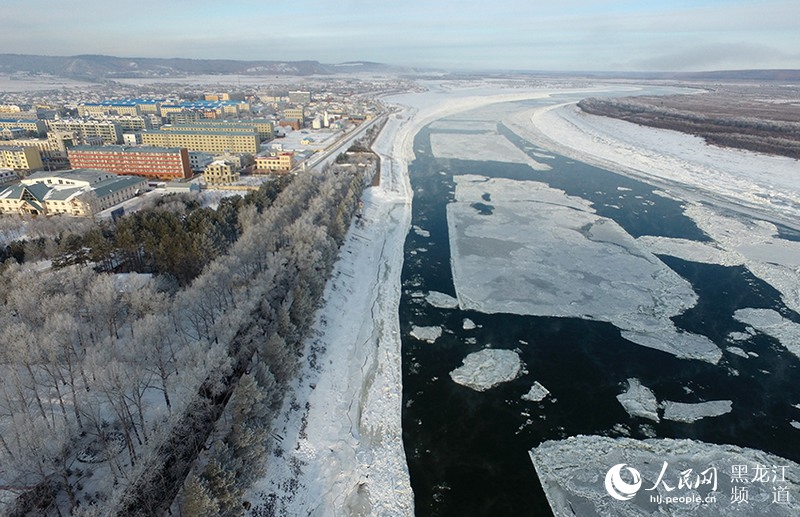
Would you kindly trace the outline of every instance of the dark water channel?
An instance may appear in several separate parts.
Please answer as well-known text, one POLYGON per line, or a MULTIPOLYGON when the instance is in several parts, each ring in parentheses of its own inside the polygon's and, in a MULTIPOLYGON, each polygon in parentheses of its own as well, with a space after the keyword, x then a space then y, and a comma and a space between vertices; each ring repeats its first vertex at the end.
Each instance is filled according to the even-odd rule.
MULTIPOLYGON (((551 512, 527 452, 541 442, 581 434, 614 436, 690 438, 715 443, 728 443, 764 450, 800 462, 800 440, 788 421, 800 419, 800 410, 791 406, 800 402, 799 361, 770 338, 759 335, 735 345, 759 355, 748 359, 726 352, 718 365, 682 359, 626 341, 612 324, 577 319, 494 314, 434 308, 410 293, 436 291, 454 296, 445 206, 454 196, 453 174, 478 174, 489 177, 540 181, 593 202, 598 215, 613 219, 633 236, 649 235, 709 240, 682 212, 680 202, 653 193, 654 188, 643 183, 557 155, 523 140, 501 125, 497 129, 522 150, 538 153, 535 159, 551 166, 553 170, 539 173, 526 165, 433 158, 429 136, 440 129, 425 128, 415 137, 416 158, 409 169, 414 193, 412 224, 430 233, 410 231, 406 241, 400 319, 403 336, 404 440, 418 516, 504 516, 547 515, 551 512), (690 424, 661 420, 661 424, 630 417, 616 399, 632 376, 654 391, 659 400, 693 401, 732 399, 733 412, 690 424), (488 346, 518 351, 529 373, 482 393, 454 383, 449 376, 467 355, 488 346), (408 336, 412 326, 442 326, 444 333, 433 345, 408 336), (551 392, 541 403, 521 400, 535 379, 551 392), (466 317, 478 325, 470 331, 461 327, 466 317)), ((722 267, 663 257, 665 263, 692 284, 700 299, 696 307, 673 319, 679 328, 706 335, 724 350, 728 333, 746 328, 731 317, 735 310, 748 307, 777 309, 794 319, 800 319, 784 307, 776 291, 741 267, 722 267)), ((486 108, 453 116, 459 120, 499 120, 503 112, 530 107, 530 102, 486 108)), ((491 198, 487 196, 475 209, 491 218, 491 198)), ((598 471, 605 472, 609 466, 598 464, 598 471)), ((786 230, 785 238, 797 237, 786 230)))

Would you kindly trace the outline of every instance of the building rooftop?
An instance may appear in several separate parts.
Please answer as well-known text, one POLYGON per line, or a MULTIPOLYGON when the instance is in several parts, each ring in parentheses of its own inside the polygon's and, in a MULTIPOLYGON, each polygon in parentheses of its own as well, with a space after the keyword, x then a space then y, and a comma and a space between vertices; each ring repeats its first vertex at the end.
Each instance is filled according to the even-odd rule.
POLYGON ((128 153, 149 153, 158 154, 177 153, 183 149, 179 147, 171 147, 139 146, 107 145, 108 146, 76 146, 68 151, 88 151, 105 152, 128 153))

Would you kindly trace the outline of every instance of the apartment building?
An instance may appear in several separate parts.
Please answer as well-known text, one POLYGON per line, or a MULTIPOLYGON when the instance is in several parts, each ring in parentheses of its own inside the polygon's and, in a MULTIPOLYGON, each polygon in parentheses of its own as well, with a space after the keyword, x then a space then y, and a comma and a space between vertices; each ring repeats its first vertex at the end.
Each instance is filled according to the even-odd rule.
POLYGON ((39 170, 43 168, 43 164, 39 150, 35 147, 31 146, 0 146, 0 168, 6 168, 25 173, 27 172, 39 170))
POLYGON ((122 130, 119 124, 113 121, 107 120, 75 119, 61 119, 63 120, 48 121, 47 124, 51 130, 72 132, 78 135, 80 145, 88 145, 91 138, 95 137, 100 138, 104 145, 119 144, 122 142, 122 130))
POLYGON ((255 154, 259 148, 259 138, 254 128, 246 131, 232 129, 224 130, 215 130, 207 128, 199 128, 189 129, 173 127, 166 129, 162 125, 161 129, 142 132, 142 143, 149 146, 164 147, 182 147, 192 151, 201 151, 213 153, 246 153, 255 154))
POLYGON ((71 166, 75 168, 96 169, 108 171, 122 175, 132 175, 161 180, 177 180, 191 178, 192 174, 187 148, 136 147, 116 146, 79 146, 68 150, 68 155, 71 166))
POLYGON ((83 103, 78 106, 78 112, 80 116, 91 117, 102 117, 108 115, 122 115, 137 116, 149 114, 159 114, 160 105, 166 100, 164 99, 131 98, 129 99, 116 99, 108 100, 98 103, 83 103))
POLYGON ((238 132, 241 131, 255 131, 259 137, 259 141, 268 141, 274 139, 274 126, 272 121, 267 119, 242 119, 235 122, 231 122, 220 120, 208 120, 198 119, 192 122, 182 124, 178 123, 160 126, 162 130, 169 131, 183 130, 204 131, 238 132))
POLYGON ((31 119, 7 118, 0 118, 0 129, 21 129, 29 134, 37 136, 42 136, 46 134, 47 130, 47 126, 45 122, 41 120, 31 119))

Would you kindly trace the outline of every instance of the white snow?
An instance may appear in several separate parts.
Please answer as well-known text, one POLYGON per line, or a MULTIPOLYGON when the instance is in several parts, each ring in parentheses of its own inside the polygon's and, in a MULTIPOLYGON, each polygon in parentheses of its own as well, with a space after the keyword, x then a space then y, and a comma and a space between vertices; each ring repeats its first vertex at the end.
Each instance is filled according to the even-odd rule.
POLYGON ((685 403, 670 401, 665 401, 663 419, 668 420, 677 421, 687 423, 691 423, 700 419, 708 417, 716 417, 728 413, 732 411, 732 401, 728 400, 718 400, 696 403, 685 403))
POLYGON ((430 343, 434 343, 442 334, 442 328, 437 326, 413 326, 411 332, 410 330, 410 335, 416 339, 430 343))
POLYGON ((625 339, 684 358, 699 359, 716 363, 722 352, 706 337, 677 330, 670 318, 695 305, 697 297, 689 283, 641 246, 614 221, 596 215, 587 200, 567 195, 562 191, 538 182, 488 178, 474 175, 455 176, 456 188, 455 201, 447 206, 452 268, 459 306, 487 313, 503 312, 526 315, 576 317, 610 322, 620 328, 625 339), (488 216, 479 214, 471 205, 488 192, 495 210, 488 216), (536 230, 520 232, 521 227, 536 230))
POLYGON ((633 378, 628 378, 628 389, 623 393, 616 396, 618 400, 631 417, 638 417, 648 419, 656 422, 660 421, 658 414, 658 403, 655 395, 653 391, 641 384, 640 380, 633 378))
POLYGON ((513 380, 520 375, 522 368, 522 363, 518 354, 512 350, 496 349, 484 349, 466 356, 461 367, 450 372, 451 379, 455 382, 480 392, 485 391, 505 382, 513 380))
POLYGON ((431 305, 435 307, 440 308, 450 309, 458 307, 458 300, 455 298, 447 294, 435 291, 430 291, 426 297, 426 301, 431 305))
POLYGON ((770 309, 758 309, 749 308, 737 310, 734 314, 734 319, 751 326, 768 335, 774 338, 791 353, 800 358, 800 324, 784 318, 780 313, 770 309))
POLYGON ((524 400, 535 402, 541 401, 549 395, 550 391, 537 381, 535 381, 529 391, 521 397, 524 400))
POLYGON ((754 449, 706 443, 694 440, 613 438, 596 436, 577 436, 558 441, 547 441, 530 451, 530 456, 554 514, 558 516, 592 516, 615 517, 622 515, 634 517, 677 516, 705 517, 742 515, 753 516, 792 516, 800 514, 800 504, 795 496, 800 488, 800 465, 792 461, 754 449), (786 504, 773 504, 774 483, 732 483, 731 476, 733 465, 748 465, 751 480, 757 464, 768 467, 771 481, 773 466, 784 466, 785 477, 780 484, 792 495, 786 504), (633 481, 627 469, 636 469, 642 483, 631 499, 619 501, 611 497, 605 487, 605 479, 611 468, 622 465, 622 480, 629 484, 633 481), (694 486, 697 475, 707 472, 709 482, 691 487, 679 484, 680 475, 688 470, 694 486), (748 503, 736 503, 731 496, 734 486, 745 486, 748 491, 748 503), (714 498, 714 502, 666 502, 666 497, 704 498, 710 495, 714 498), (711 473, 716 473, 716 493, 712 493, 711 473), (651 499, 661 496, 661 504, 651 499))
POLYGON ((515 113, 507 123, 522 136, 533 141, 547 140, 546 146, 573 158, 613 170, 617 170, 646 181, 690 192, 698 192, 716 199, 781 215, 788 221, 800 219, 800 183, 796 178, 800 162, 794 159, 708 145, 701 138, 674 131, 646 127, 616 119, 585 114, 572 103, 515 113))

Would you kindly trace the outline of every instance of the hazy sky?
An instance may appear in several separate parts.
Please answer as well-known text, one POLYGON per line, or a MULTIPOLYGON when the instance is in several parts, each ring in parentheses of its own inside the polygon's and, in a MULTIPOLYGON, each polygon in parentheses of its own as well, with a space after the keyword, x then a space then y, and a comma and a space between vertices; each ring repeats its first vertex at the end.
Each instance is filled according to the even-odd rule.
POLYGON ((54 55, 99 54, 135 57, 172 57, 286 60, 316 60, 328 63, 365 60, 394 64, 470 69, 588 70, 698 70, 752 68, 800 68, 800 0, 449 0, 295 0, 273 1, 142 0, 117 2, 106 0, 3 0, 0 6, 0 52, 54 55))

